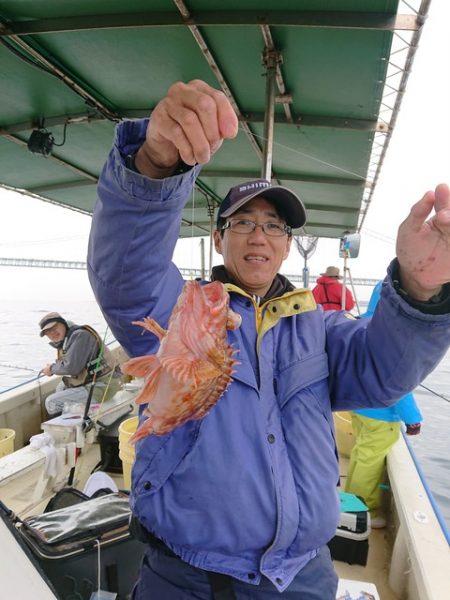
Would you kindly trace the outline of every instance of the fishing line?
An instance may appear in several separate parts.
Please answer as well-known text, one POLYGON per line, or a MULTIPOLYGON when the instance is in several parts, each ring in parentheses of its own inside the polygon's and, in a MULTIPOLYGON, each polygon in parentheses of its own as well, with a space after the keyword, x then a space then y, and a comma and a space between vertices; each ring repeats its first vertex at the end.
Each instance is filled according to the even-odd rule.
MULTIPOLYGON (((106 399, 106 396, 116 369, 119 365, 119 361, 115 361, 111 369, 111 373, 110 373, 106 387, 101 399, 100 403, 99 412, 101 407, 106 399)), ((106 342, 105 343, 107 332, 108 334, 109 325, 107 324, 104 335, 102 344, 102 348, 97 360, 96 369, 99 367, 100 360, 104 353, 106 342)), ((93 422, 96 423, 98 422, 101 426, 101 422, 99 421, 98 416, 93 418, 93 422)), ((94 385, 94 382, 91 383, 94 385)))
POLYGON ((194 164, 189 172, 189 184, 192 188, 192 194, 191 217, 191 226, 190 249, 190 260, 191 266, 194 262, 194 249, 193 242, 194 238, 195 216, 195 199, 196 181, 198 173, 198 165, 194 164))
POLYGON ((191 252, 190 254, 191 256, 190 261, 192 265, 193 263, 193 244, 194 232, 195 210, 195 179, 192 188, 192 200, 191 221, 191 244, 190 242, 191 249, 190 247, 191 252))
MULTIPOLYGON (((312 160, 318 163, 323 165, 328 166, 336 170, 353 176, 365 182, 365 177, 359 174, 344 168, 332 163, 322 160, 317 157, 298 150, 290 147, 286 145, 273 141, 273 146, 277 146, 281 148, 285 149, 293 153, 293 154, 297 154, 312 160)), ((264 136, 256 134, 252 132, 251 135, 255 138, 259 138, 260 140, 265 142, 268 141, 264 136)), ((240 125, 239 129, 244 132, 244 130, 240 125)))
POLYGON ((395 244, 396 240, 395 239, 370 229, 364 227, 363 229, 363 233, 376 240, 391 245, 395 244))

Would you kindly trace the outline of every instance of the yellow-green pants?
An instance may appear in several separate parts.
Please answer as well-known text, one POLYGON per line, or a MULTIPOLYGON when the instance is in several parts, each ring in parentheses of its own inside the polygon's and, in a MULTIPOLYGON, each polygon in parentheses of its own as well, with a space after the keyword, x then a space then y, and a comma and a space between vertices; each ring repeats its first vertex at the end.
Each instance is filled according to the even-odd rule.
POLYGON ((351 453, 348 473, 345 487, 345 491, 362 497, 370 511, 376 511, 381 503, 381 490, 380 486, 383 482, 386 456, 399 437, 400 427, 400 422, 390 422, 369 418, 352 412, 352 426, 355 439, 355 443, 351 453))

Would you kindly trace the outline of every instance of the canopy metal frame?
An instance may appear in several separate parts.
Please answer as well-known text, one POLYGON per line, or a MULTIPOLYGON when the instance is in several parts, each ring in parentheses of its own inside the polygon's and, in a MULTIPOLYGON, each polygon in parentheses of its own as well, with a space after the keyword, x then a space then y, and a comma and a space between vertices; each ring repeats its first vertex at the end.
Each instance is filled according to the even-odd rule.
MULTIPOLYGON (((132 43, 131 33, 168 31, 166 53, 185 31, 190 33, 211 76, 229 99, 239 119, 241 149, 245 140, 253 152, 253 159, 246 152, 243 167, 238 167, 235 160, 214 161, 203 169, 196 186, 201 192, 195 224, 184 213, 181 235, 206 235, 215 221, 210 212, 219 205, 225 189, 237 179, 266 178, 295 185, 305 199, 310 217, 306 229, 309 235, 337 237, 341 231, 359 231, 365 220, 388 147, 431 0, 423 0, 412 14, 397 14, 398 1, 392 0, 386 10, 368 11, 364 1, 346 2, 353 10, 326 10, 328 3, 322 2, 323 10, 311 10, 311 2, 300 0, 298 10, 283 10, 278 2, 263 1, 257 11, 248 7, 224 9, 222 2, 211 2, 207 5, 217 9, 203 10, 204 3, 162 0, 157 4, 167 10, 141 10, 127 13, 118 1, 114 3, 114 10, 101 14, 102 3, 95 14, 59 14, 60 3, 35 0, 32 15, 14 14, 14 2, 5 2, 5 14, 0 15, 0 47, 32 83, 32 68, 41 70, 43 79, 50 75, 57 80, 62 105, 67 104, 67 109, 60 113, 42 111, 43 104, 29 92, 29 110, 10 111, 7 119, 0 116, 0 140, 3 150, 16 146, 23 161, 19 168, 25 174, 31 157, 25 154, 29 132, 43 124, 48 130, 68 125, 68 137, 71 131, 90 135, 104 124, 148 116, 155 106, 120 105, 89 76, 89 72, 68 63, 64 43, 78 35, 83 42, 90 41, 95 51, 96 35, 127 35, 126 41, 132 43), (361 117, 356 107, 349 104, 349 113, 303 110, 298 97, 308 85, 301 72, 293 80, 292 63, 286 73, 283 68, 290 40, 317 32, 335 35, 368 35, 368 46, 374 46, 374 34, 381 32, 395 36, 402 42, 404 48, 394 55, 384 54, 387 38, 380 39, 379 55, 381 79, 373 83, 385 88, 375 115, 361 117), (316 136, 318 140, 352 135, 365 136, 370 147, 365 173, 361 172, 361 164, 338 171, 327 170, 328 159, 326 153, 315 172, 274 164, 274 142, 277 138, 290 141, 299 132, 295 139, 308 143, 296 150, 308 162, 307 144, 316 136), (222 43, 224 32, 236 32, 236 28, 243 32, 252 32, 257 27, 261 43, 260 60, 265 80, 264 111, 254 109, 262 102, 248 102, 241 90, 245 82, 245 71, 236 73, 222 43), (64 94, 73 94, 83 101, 73 111, 64 94), (345 194, 355 199, 345 202, 345 194), (280 38, 286 46, 279 47, 280 38)), ((57 168, 57 176, 36 176, 33 181, 0 167, 0 185, 10 188, 23 189, 44 199, 87 213, 91 213, 94 202, 92 191, 98 180, 99 168, 80 164, 77 154, 58 147, 46 160, 57 168), (76 202, 76 193, 80 198, 85 194, 92 194, 92 199, 76 202)), ((3 76, 13 99, 12 70, 3 76)))

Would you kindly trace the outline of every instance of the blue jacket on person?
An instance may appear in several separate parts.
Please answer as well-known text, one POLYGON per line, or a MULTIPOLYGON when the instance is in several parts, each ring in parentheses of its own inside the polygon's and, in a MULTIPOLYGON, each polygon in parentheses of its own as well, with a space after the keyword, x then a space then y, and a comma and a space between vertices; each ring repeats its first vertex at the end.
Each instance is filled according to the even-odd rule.
MULTIPOLYGON (((242 325, 227 335, 239 362, 228 390, 204 418, 187 422, 165 436, 151 435, 138 442, 132 476, 131 508, 144 527, 160 539, 187 563, 207 570, 224 573, 249 583, 259 584, 263 574, 281 591, 335 534, 339 512, 336 485, 338 469, 332 410, 350 410, 364 406, 387 406, 415 387, 436 365, 446 351, 450 338, 450 315, 428 315, 407 304, 394 289, 390 270, 374 318, 357 320, 343 311, 324 312, 316 306, 310 290, 295 290, 258 305, 252 297, 234 285, 227 284, 231 308, 242 316, 242 325)), ((162 180, 153 180, 126 168, 125 159, 144 143, 147 121, 125 121, 118 126, 114 145, 101 175, 89 246, 88 265, 90 281, 110 328, 130 357, 156 352, 159 341, 151 334, 144 335, 131 322, 149 314, 164 328, 185 282, 171 259, 181 226, 184 206, 192 200, 193 184, 200 167, 162 180)))
MULTIPOLYGON (((363 409, 352 411, 354 412, 373 419, 391 422, 397 422, 402 421, 407 425, 420 423, 423 419, 422 415, 417 405, 413 393, 408 393, 393 405, 385 408, 369 409, 363 409)), ((367 311, 360 317, 368 318, 373 316, 376 307, 380 298, 383 282, 381 281, 375 285, 368 304, 367 311)))

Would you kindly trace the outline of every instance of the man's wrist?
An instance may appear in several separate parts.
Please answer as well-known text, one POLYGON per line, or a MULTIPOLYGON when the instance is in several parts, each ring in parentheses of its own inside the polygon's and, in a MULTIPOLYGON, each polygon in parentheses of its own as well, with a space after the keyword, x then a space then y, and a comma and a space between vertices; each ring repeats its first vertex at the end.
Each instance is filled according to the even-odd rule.
POLYGON ((174 163, 167 165, 158 163, 154 158, 152 158, 147 150, 146 144, 143 144, 133 156, 132 161, 134 168, 137 172, 154 179, 163 179, 172 175, 176 167, 178 160, 176 159, 174 163))
POLYGON ((169 167, 159 166, 154 164, 150 159, 146 160, 145 167, 138 159, 139 149, 137 151, 126 156, 125 161, 125 166, 129 169, 135 172, 149 177, 153 179, 164 179, 164 178, 182 174, 192 169, 193 167, 184 163, 180 158, 175 165, 169 167))
POLYGON ((391 265, 391 275, 393 287, 398 295, 409 305, 423 313, 437 315, 450 313, 450 283, 444 284, 434 295, 426 294, 427 300, 421 300, 414 297, 410 292, 410 287, 405 288, 402 281, 398 259, 395 259, 391 265))

